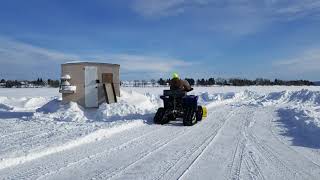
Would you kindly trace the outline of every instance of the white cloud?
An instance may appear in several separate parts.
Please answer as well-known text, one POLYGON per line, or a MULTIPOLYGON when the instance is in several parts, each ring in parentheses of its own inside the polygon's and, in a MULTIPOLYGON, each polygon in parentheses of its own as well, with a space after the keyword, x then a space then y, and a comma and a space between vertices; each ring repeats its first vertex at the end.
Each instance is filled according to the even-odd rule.
POLYGON ((140 55, 120 54, 111 54, 107 55, 101 55, 95 58, 102 59, 110 59, 114 60, 114 63, 116 63, 120 64, 122 69, 129 71, 142 72, 152 72, 156 73, 167 72, 192 65, 192 63, 182 60, 176 58, 166 57, 151 56, 145 55, 140 55))
POLYGON ((63 53, 56 51, 38 47, 25 43, 20 42, 6 38, 2 37, 0 37, 0 62, 4 62, 14 64, 24 65, 28 65, 42 63, 47 62, 45 61, 61 62, 65 61, 69 59, 76 59, 79 57, 77 56, 63 53))
POLYGON ((135 0, 133 6, 133 10, 142 15, 147 17, 160 16, 166 16, 178 14, 183 13, 188 6, 201 5, 206 4, 208 0, 135 0))
POLYGON ((283 69, 285 69, 285 71, 289 71, 289 73, 309 73, 320 72, 320 49, 310 49, 312 50, 307 50, 299 54, 292 58, 285 59, 277 61, 276 61, 272 64, 276 67, 283 69))
POLYGON ((305 15, 316 12, 320 13, 319 12, 320 5, 320 1, 316 0, 135 0, 132 7, 134 11, 144 16, 165 16, 174 14, 178 14, 183 12, 187 9, 191 10, 199 7, 203 8, 207 7, 211 8, 213 12, 220 9, 232 9, 235 11, 242 11, 242 13, 250 11, 254 11, 269 16, 290 16, 305 15))
POLYGON ((24 43, 4 37, 0 37, 0 75, 2 78, 19 79, 30 79, 39 77, 48 78, 58 77, 59 71, 60 71, 59 66, 62 63, 71 59, 79 59, 79 56, 64 53, 53 50, 48 49, 35 46, 30 44, 24 43))
POLYGON ((194 26, 215 31, 219 31, 239 35, 244 35, 254 33, 275 22, 282 21, 291 21, 308 16, 315 19, 320 13, 320 0, 239 0, 135 0, 131 8, 137 13, 145 17, 153 19, 154 18, 166 18, 183 14, 192 17, 188 22, 194 26))
POLYGON ((90 55, 83 54, 75 55, 39 47, 9 39, 4 37, 0 37, 0 78, 27 79, 40 77, 49 78, 59 78, 60 64, 72 60, 78 60, 99 61, 111 63, 117 63, 121 65, 121 69, 125 71, 138 72, 159 73, 168 72, 189 66, 192 64, 180 59, 168 57, 141 55, 119 54, 110 54, 102 55, 88 54, 90 55))

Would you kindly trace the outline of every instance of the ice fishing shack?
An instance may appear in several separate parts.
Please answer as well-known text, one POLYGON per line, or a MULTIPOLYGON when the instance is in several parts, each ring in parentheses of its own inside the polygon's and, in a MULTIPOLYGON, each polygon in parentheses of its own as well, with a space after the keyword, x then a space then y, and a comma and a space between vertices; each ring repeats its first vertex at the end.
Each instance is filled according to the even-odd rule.
POLYGON ((104 102, 111 103, 117 102, 117 97, 120 97, 120 82, 119 77, 120 65, 116 64, 103 63, 93 62, 69 62, 61 65, 61 83, 59 91, 62 95, 62 102, 76 102, 80 105, 86 108, 95 108, 104 102))

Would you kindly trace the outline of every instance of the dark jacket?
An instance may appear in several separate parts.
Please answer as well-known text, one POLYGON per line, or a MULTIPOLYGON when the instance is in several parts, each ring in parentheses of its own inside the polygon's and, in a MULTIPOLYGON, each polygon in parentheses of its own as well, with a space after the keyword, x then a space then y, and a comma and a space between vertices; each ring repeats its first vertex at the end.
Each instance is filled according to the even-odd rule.
POLYGON ((187 91, 187 92, 191 90, 191 87, 189 83, 187 82, 189 81, 178 79, 172 79, 170 82, 170 90, 180 90, 187 91))

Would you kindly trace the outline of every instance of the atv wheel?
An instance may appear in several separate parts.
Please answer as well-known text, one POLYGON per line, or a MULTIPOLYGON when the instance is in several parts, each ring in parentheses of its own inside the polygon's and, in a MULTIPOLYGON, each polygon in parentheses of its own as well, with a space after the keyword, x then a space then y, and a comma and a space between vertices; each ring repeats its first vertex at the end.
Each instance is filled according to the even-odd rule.
POLYGON ((157 124, 161 124, 163 118, 165 113, 165 109, 163 108, 159 108, 157 111, 157 112, 154 118, 154 123, 157 124))
POLYGON ((197 121, 201 121, 203 117, 203 111, 202 106, 198 106, 197 109, 197 118, 196 116, 197 120, 197 121))
POLYGON ((191 108, 186 108, 184 113, 183 122, 184 126, 191 126, 197 123, 197 121, 196 112, 191 108))
POLYGON ((175 114, 168 114, 167 117, 169 121, 175 121, 176 119, 177 118, 173 115, 175 114))
POLYGON ((154 123, 156 124, 160 124, 162 125, 167 123, 171 120, 167 117, 166 113, 166 110, 163 108, 159 108, 154 118, 154 123))

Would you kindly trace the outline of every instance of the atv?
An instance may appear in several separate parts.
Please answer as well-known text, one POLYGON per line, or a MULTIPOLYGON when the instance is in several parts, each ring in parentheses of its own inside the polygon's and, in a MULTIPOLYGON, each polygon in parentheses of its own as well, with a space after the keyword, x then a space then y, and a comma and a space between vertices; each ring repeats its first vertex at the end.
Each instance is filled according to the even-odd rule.
MULTIPOLYGON (((191 95, 187 95, 187 92, 180 90, 164 90, 163 95, 159 97, 162 99, 164 103, 164 107, 160 107, 157 112, 154 118, 154 123, 163 125, 179 118, 183 118, 183 125, 186 126, 191 126, 202 120, 203 116, 207 113, 205 107, 199 106, 198 103, 198 96, 191 95)), ((193 90, 192 88, 191 91, 193 90)))

